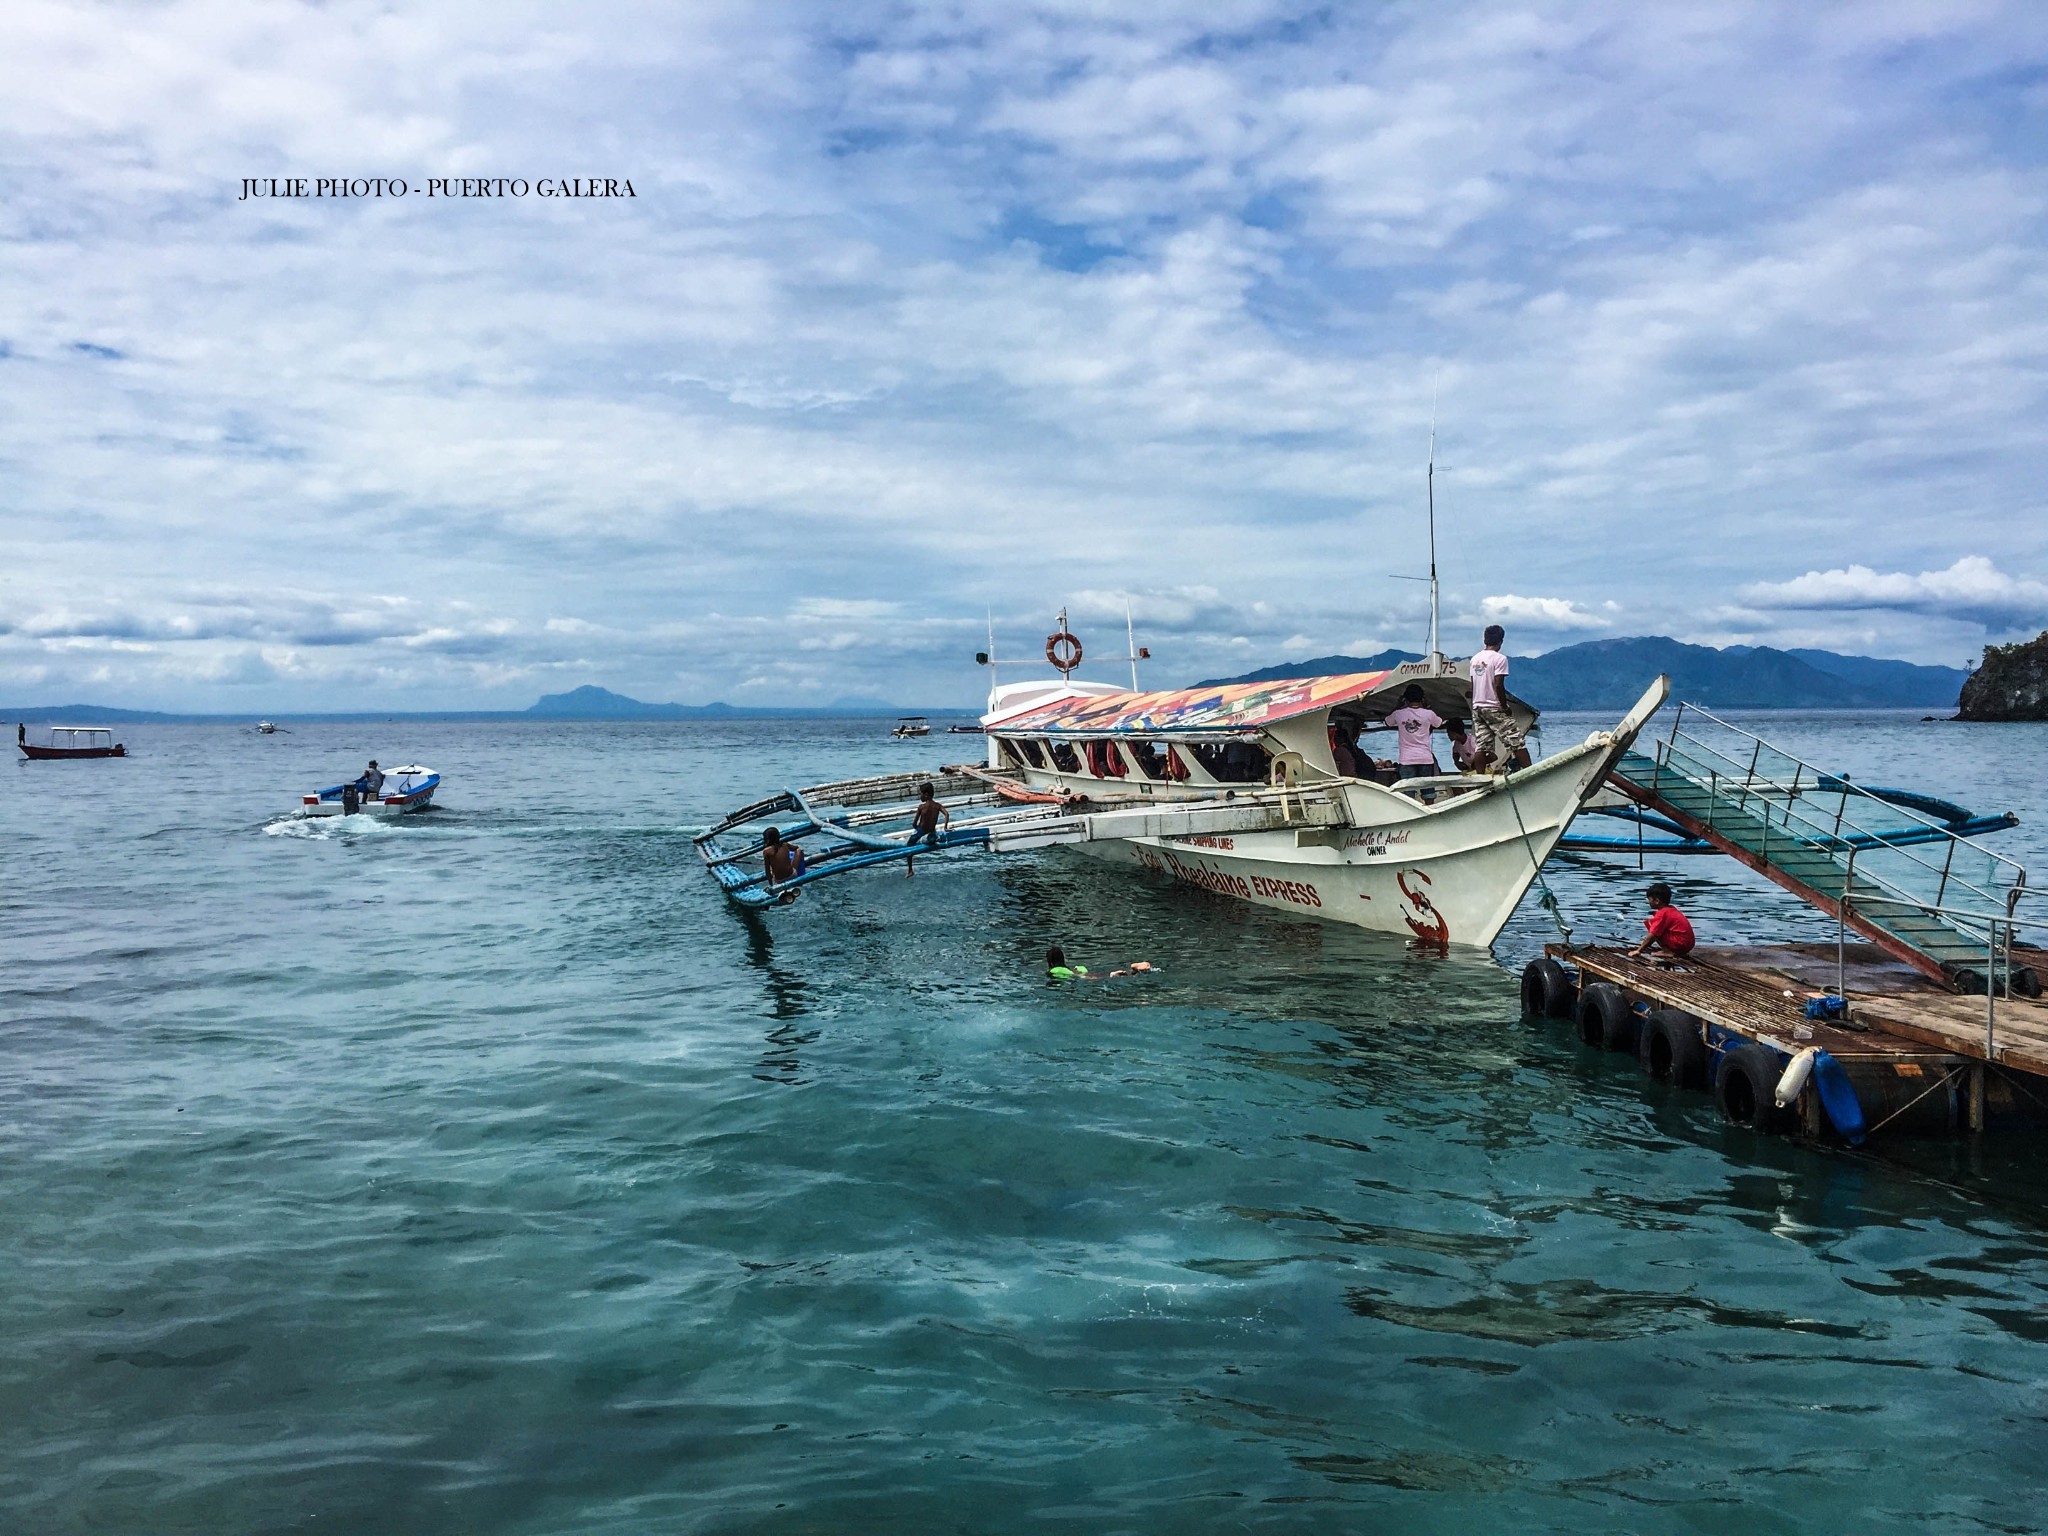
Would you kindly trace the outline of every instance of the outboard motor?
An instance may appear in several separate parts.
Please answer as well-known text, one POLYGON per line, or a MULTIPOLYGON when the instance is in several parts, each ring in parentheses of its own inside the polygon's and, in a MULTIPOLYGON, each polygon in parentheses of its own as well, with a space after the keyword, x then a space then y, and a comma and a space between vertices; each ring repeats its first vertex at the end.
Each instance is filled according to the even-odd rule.
POLYGON ((359 813, 361 801, 357 787, 353 783, 343 786, 342 797, 343 816, 353 815, 359 813))

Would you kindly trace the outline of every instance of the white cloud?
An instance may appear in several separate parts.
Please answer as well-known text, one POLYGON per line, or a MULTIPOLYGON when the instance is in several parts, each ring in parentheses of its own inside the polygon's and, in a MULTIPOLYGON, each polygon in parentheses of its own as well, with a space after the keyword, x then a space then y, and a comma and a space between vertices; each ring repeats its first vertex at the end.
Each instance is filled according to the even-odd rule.
POLYGON ((1982 556, 1963 556, 1946 569, 1916 573, 1880 572, 1863 565, 1812 571, 1787 581, 1751 583, 1743 591, 1749 601, 1766 607, 1799 610, 1890 610, 1975 622, 1992 631, 2048 625, 2048 583, 2007 573, 1982 556))
POLYGON ((1547 597, 1526 597, 1513 594, 1485 596, 1480 603, 1480 617, 1486 623, 1498 623, 1504 626, 1523 625, 1546 630, 1585 630, 1611 627, 1611 620, 1581 607, 1572 600, 1547 597))
MULTIPOLYGON (((1856 558, 1929 584, 1966 550, 1998 548, 2006 570, 2048 570, 2035 426, 2048 406, 2048 174, 2026 135, 2048 50, 2048 11, 2029 6, 1665 7, 1559 0, 1501 8, 913 4, 889 10, 706 3, 678 9, 451 5, 414 17, 362 0, 282 11, 182 0, 136 9, 19 0, 0 9, 6 269, 0 271, 0 703, 103 685, 196 707, 289 686, 299 706, 526 704, 537 689, 593 680, 647 697, 717 698, 746 679, 931 702, 977 695, 985 610, 1031 646, 1065 600, 1096 654, 1116 653, 1126 588, 1161 682, 1312 652, 1422 643, 1415 593, 1386 577, 1423 568, 1422 462, 1437 394, 1439 543, 1447 588, 1523 605, 1503 621, 1567 634, 1625 622, 1697 634, 1735 594, 1856 558), (242 175, 551 175, 632 174, 632 203, 235 200, 242 175)), ((1952 660, 1947 614, 2019 615, 2027 585, 2009 593, 1916 588, 1888 632, 1952 660)))

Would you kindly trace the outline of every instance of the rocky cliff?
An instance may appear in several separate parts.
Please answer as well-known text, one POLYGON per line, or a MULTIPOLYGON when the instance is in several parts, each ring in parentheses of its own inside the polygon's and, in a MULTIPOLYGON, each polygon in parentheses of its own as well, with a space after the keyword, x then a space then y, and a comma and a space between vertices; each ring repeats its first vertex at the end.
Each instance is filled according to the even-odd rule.
POLYGON ((1958 719, 1973 721, 2048 721, 2048 630, 2034 640, 2005 646, 1986 646, 1981 666, 1962 686, 1958 719))

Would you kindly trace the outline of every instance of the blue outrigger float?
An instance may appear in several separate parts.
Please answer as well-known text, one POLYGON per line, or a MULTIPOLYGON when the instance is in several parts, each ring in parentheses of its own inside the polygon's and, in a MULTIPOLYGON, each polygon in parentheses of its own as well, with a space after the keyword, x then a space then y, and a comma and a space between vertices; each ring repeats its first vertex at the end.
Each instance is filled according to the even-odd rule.
MULTIPOLYGON (((1949 800, 1905 789, 1854 784, 1848 778, 1823 775, 1807 791, 1808 797, 1855 797, 1859 807, 1890 806, 1906 813, 1881 830, 1845 830, 1823 840, 1823 845, 1843 851, 1854 848, 1866 851, 1940 842, 1953 837, 1968 838, 2013 828, 2019 821, 2012 812, 1981 816, 1949 800)), ((1635 829, 1633 834, 1571 830, 1559 841, 1559 852, 1666 856, 1719 854, 1726 851, 1653 810, 1610 790, 1585 808, 1581 815, 1617 821, 1635 829)))

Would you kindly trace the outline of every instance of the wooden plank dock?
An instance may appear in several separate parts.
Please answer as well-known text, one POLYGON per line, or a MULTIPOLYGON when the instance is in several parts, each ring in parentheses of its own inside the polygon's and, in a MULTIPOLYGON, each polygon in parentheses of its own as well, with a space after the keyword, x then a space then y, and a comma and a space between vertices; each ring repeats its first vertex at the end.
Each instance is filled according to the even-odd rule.
MULTIPOLYGON (((1955 994, 1872 943, 1852 943, 1836 944, 1702 947, 1683 959, 1636 957, 1623 948, 1546 946, 1547 960, 1570 969, 1572 1014, 1586 1043, 1641 1053, 1648 1072, 1646 1021, 1659 1014, 1687 1019, 1706 1055, 1704 1081, 1730 1111, 1720 1083, 1723 1062, 1741 1044, 1760 1046, 1781 1067, 1812 1047, 1835 1059, 1861 1102, 1867 1131, 1975 1131, 1999 1125, 2034 1128, 2048 1123, 2048 1002, 2020 997, 1968 997, 1955 994), (1640 1022, 1637 1032, 1620 1042, 1587 1017, 1587 990, 1600 982, 1618 990, 1640 1022), (1836 989, 1838 978, 1849 1004, 1846 1019, 1836 1022, 1806 1017, 1808 1001, 1836 989)), ((1759 1128, 1801 1130, 1818 1138, 1831 1130, 1815 1089, 1808 1085, 1782 1115, 1751 1107, 1759 1128)), ((1543 996, 1538 961, 1525 974, 1525 1000, 1543 996)), ((1749 1120, 1740 1105, 1730 1118, 1749 1120)), ((1553 993, 1549 1012, 1561 1015, 1553 993)))

